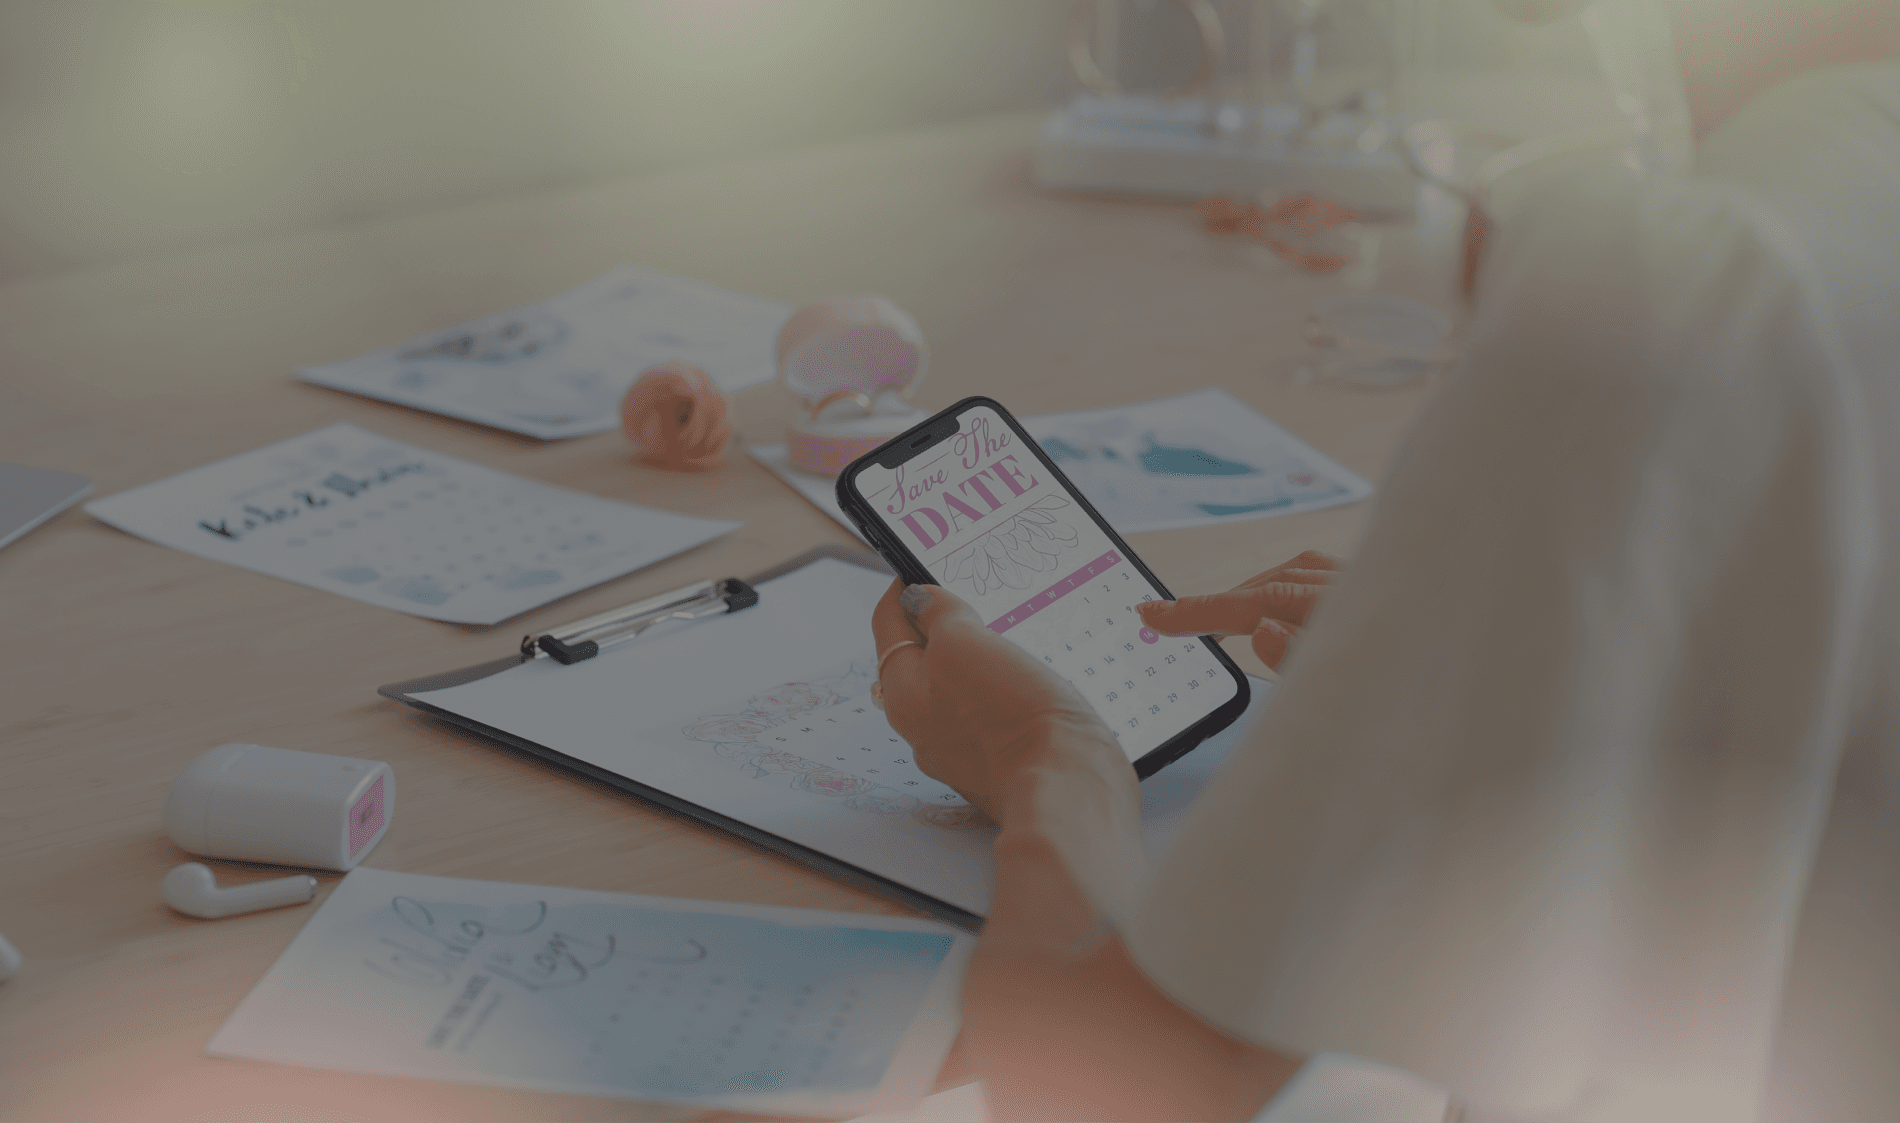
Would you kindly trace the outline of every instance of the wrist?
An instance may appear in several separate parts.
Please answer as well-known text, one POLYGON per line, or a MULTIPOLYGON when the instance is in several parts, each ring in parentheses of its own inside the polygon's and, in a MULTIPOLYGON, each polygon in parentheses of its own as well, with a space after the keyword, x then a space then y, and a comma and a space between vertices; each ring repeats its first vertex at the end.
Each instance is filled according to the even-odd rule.
POLYGON ((1133 769, 1099 721, 1059 726, 1041 740, 1011 777, 993 811, 1001 829, 996 844, 999 873, 999 910, 1006 894, 1005 883, 1019 889, 1033 882, 1040 887, 1029 895, 1040 902, 1033 911, 1044 911, 1059 898, 1068 899, 1061 909, 1068 917, 1056 942, 1072 950, 1091 946, 1129 917, 1145 859, 1140 816, 1140 788, 1133 769))
POLYGON ((1311 1056, 1273 1090, 1253 1119, 1254 1123, 1324 1120, 1383 1120, 1437 1123, 1457 1116, 1458 1106, 1447 1090, 1409 1072, 1362 1057, 1339 1053, 1322 1052, 1311 1056))
POLYGON ((1139 786, 1133 770, 1113 737, 1094 715, 1057 714, 1034 723, 1006 750, 991 757, 1006 765, 992 781, 990 814, 1004 830, 1035 830, 1049 823, 1052 812, 1075 809, 1078 802, 1097 804, 1105 812, 1131 799, 1138 810, 1139 786))

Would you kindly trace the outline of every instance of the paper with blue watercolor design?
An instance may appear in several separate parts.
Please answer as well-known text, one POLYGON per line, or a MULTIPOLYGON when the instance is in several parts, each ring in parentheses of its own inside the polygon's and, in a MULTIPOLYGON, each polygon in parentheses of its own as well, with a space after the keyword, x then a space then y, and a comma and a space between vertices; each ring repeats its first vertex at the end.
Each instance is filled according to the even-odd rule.
MULTIPOLYGON (((1215 387, 1167 399, 1089 411, 1017 418, 1112 527, 1124 534, 1210 525, 1284 515, 1357 501, 1373 494, 1372 485, 1225 391, 1215 387)), ((854 534, 857 530, 836 502, 834 479, 807 474, 790 465, 783 445, 749 447, 750 455, 854 534)))
POLYGON ((1022 424, 1079 490, 1120 533, 1133 533, 1208 525, 1296 513, 1353 502, 1372 495, 1372 485, 1225 391, 1215 387, 1172 398, 1107 409, 1023 418, 1022 424))
POLYGON ((346 360, 302 368, 297 375, 304 381, 549 440, 618 428, 620 398, 641 371, 674 359, 700 366, 727 393, 769 380, 776 374, 775 340, 792 307, 785 303, 638 266, 622 265, 573 289, 529 306, 490 315, 346 360))
POLYGON ((914 1103, 928 1088, 955 1032, 957 979, 973 941, 938 924, 901 918, 713 903, 357 869, 346 878, 208 1045, 209 1053, 306 1066, 692 1104, 774 1114, 841 1115, 914 1103))

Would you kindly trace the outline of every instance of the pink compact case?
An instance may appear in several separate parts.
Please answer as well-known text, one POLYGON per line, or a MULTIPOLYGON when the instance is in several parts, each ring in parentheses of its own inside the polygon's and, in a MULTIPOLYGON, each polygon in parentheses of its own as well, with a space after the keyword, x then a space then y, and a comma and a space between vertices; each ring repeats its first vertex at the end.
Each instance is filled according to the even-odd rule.
POLYGON ((787 433, 788 459, 795 468, 819 475, 834 476, 854 459, 914 425, 924 412, 907 400, 927 372, 927 348, 915 321, 884 296, 867 294, 821 298, 798 308, 779 331, 776 348, 780 383, 806 407, 787 433))

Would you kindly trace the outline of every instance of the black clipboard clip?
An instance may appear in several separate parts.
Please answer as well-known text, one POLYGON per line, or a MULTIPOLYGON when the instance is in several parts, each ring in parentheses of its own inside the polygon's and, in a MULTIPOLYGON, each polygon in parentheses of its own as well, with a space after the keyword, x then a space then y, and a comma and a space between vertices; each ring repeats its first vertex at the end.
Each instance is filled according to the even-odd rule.
POLYGON ((760 596, 753 586, 737 578, 729 577, 707 582, 701 582, 593 616, 540 636, 528 635, 521 641, 520 654, 523 662, 546 656, 566 666, 592 658, 608 647, 636 637, 655 624, 672 619, 692 620, 712 615, 739 611, 757 604, 760 596))

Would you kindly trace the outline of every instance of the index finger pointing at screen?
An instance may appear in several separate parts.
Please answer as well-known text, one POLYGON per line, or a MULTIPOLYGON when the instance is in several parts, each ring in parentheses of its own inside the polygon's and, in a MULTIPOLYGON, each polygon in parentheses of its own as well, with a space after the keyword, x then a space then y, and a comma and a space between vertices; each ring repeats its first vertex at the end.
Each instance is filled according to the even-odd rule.
POLYGON ((1160 632, 1171 635, 1244 635, 1253 633, 1263 620, 1269 617, 1297 625, 1303 623, 1326 586, 1299 582, 1277 581, 1253 587, 1244 587, 1227 592, 1182 598, 1174 602, 1149 602, 1137 608, 1146 624, 1160 632))

